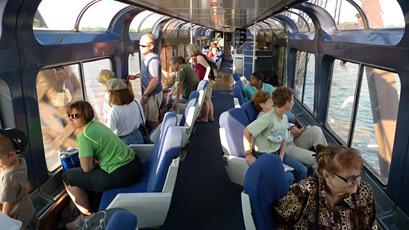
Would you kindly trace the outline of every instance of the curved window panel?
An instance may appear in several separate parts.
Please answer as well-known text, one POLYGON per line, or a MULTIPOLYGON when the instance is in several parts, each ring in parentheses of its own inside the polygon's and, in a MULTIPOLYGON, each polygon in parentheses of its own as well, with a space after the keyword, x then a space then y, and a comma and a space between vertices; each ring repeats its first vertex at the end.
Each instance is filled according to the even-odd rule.
POLYGON ((301 102, 302 102, 302 98, 304 87, 305 76, 307 61, 308 55, 307 57, 307 52, 303 51, 297 51, 295 72, 294 85, 295 97, 301 102))
POLYGON ((297 9, 291 9, 291 11, 300 16, 300 17, 304 19, 304 22, 299 22, 303 25, 299 28, 299 32, 304 32, 315 31, 315 28, 313 23, 310 17, 304 12, 297 9), (302 24, 305 23, 307 24, 302 24))
POLYGON ((154 26, 161 17, 163 17, 162 15, 154 13, 146 18, 142 23, 140 27, 138 32, 145 33, 151 33, 153 29, 154 26))
POLYGON ((178 25, 182 23, 182 21, 175 19, 171 19, 173 20, 170 20, 164 24, 163 28, 165 28, 164 31, 165 35, 166 34, 176 33, 178 31, 174 29, 178 26, 178 25))
POLYGON ((121 10, 129 5, 118 2, 110 0, 104 0, 99 2, 98 2, 93 5, 88 9, 85 12, 81 19, 79 26, 79 31, 107 31, 108 28, 113 17, 121 10))
POLYGON ((304 18, 297 14, 293 12, 289 11, 286 11, 282 13, 282 14, 288 17, 296 24, 299 33, 300 32, 308 32, 310 31, 309 26, 307 22, 304 18))
POLYGON ((77 148, 76 138, 80 133, 70 126, 70 124, 66 112, 68 104, 74 101, 81 100, 83 99, 82 87, 80 76, 80 67, 78 63, 73 65, 61 66, 44 69, 38 73, 36 81, 37 94, 42 136, 46 161, 47 167, 50 172, 54 170, 61 165, 60 161, 59 152, 67 150, 71 148, 77 148))
POLYGON ((138 32, 141 24, 144 20, 147 17, 152 14, 154 13, 150 11, 144 11, 135 16, 130 25, 130 27, 129 31, 132 32, 138 32))
POLYGON ((315 55, 310 53, 308 53, 307 71, 306 72, 305 83, 303 100, 303 104, 312 112, 314 107, 314 94, 315 74, 315 55))
POLYGON ((76 19, 81 11, 90 1, 78 0, 58 0, 60 1, 52 0, 43 0, 40 4, 35 15, 33 23, 33 30, 73 30, 75 26, 76 19))
POLYGON ((287 84, 287 75, 286 70, 287 70, 286 66, 287 66, 286 62, 287 58, 287 51, 286 47, 280 46, 278 52, 278 67, 277 71, 278 79, 278 86, 286 86, 287 84))
POLYGON ((186 23, 186 24, 182 26, 182 27, 179 31, 179 37, 185 37, 189 35, 190 29, 190 23, 186 23))
MULTIPOLYGON (((97 77, 101 69, 105 69, 112 70, 112 65, 110 59, 101 59, 103 60, 92 61, 83 63, 84 76, 84 80, 86 92, 86 99, 93 107, 96 120, 100 121, 101 123, 105 124, 104 113, 103 109, 104 103, 104 98, 107 93, 105 90, 105 86, 97 81, 97 77)), ((120 76, 116 76, 117 78, 121 78, 120 76)))
POLYGON ((399 76, 395 73, 371 67, 364 67, 363 76, 359 98, 358 108, 353 138, 352 143, 352 147, 359 149, 366 164, 378 177, 383 183, 387 184, 388 180, 394 142, 398 109, 401 87, 399 76))
POLYGON ((338 30, 347 30, 360 29, 364 29, 364 26, 362 22, 361 16, 357 9, 346 0, 309 0, 309 2, 320 6, 326 10, 333 18, 335 23, 338 30))
POLYGON ((330 86, 328 112, 327 119, 326 121, 330 128, 343 140, 345 144, 348 143, 348 137, 350 130, 353 109, 354 97, 356 90, 356 83, 358 78, 359 66, 358 64, 347 62, 342 60, 336 59, 333 64, 332 75, 332 81, 330 86))
POLYGON ((359 1, 355 1, 363 10, 368 20, 370 28, 404 28, 405 25, 404 16, 400 7, 400 6, 396 0, 369 0, 361 1, 357 0, 359 1))
POLYGON ((14 112, 11 95, 10 89, 6 82, 1 78, 0 79, 0 109, 0 129, 6 128, 10 128, 15 127, 15 117, 14 112))
MULTIPOLYGON (((138 52, 133 52, 135 53, 131 53, 128 58, 128 71, 129 75, 134 75, 139 72, 140 72, 140 63, 141 65, 140 58, 140 53, 138 52)), ((139 78, 131 81, 130 80, 134 94, 137 98, 140 98, 141 96, 141 89, 140 84, 140 80, 139 78)))

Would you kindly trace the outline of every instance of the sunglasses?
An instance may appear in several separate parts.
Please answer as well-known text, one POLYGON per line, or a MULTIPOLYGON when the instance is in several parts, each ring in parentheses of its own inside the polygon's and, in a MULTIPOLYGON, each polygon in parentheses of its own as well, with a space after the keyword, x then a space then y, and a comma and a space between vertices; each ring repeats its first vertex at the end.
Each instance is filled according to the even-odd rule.
POLYGON ((365 174, 365 170, 362 170, 359 175, 350 177, 349 178, 345 178, 336 174, 337 173, 331 172, 331 173, 335 175, 346 183, 351 183, 357 179, 361 179, 364 174, 365 174))
POLYGON ((78 114, 71 114, 67 113, 68 118, 75 119, 79 119, 80 117, 80 115, 78 114))
POLYGON ((148 46, 149 45, 142 45, 140 44, 139 46, 144 48, 148 46))

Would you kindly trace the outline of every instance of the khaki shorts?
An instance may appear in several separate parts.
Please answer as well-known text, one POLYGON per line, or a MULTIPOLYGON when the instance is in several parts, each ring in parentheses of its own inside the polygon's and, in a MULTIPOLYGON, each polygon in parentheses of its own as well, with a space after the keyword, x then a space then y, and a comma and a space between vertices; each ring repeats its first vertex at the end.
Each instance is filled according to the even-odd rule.
POLYGON ((208 102, 210 99, 211 101, 212 89, 214 82, 213 80, 209 79, 209 81, 206 88, 204 94, 205 92, 204 102, 208 102))
POLYGON ((145 117, 148 121, 155 122, 159 121, 158 117, 159 117, 160 112, 160 108, 163 98, 163 93, 162 91, 152 96, 148 96, 148 103, 146 104, 145 105, 142 99, 142 105, 144 112, 145 117))

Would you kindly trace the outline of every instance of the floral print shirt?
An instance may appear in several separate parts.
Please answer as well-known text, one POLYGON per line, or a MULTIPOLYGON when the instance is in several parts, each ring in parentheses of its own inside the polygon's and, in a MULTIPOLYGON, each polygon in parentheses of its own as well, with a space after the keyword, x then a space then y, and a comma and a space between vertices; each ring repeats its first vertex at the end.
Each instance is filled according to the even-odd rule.
POLYGON ((283 196, 274 206, 275 212, 275 221, 276 229, 314 229, 314 225, 316 213, 317 190, 319 193, 319 218, 318 229, 333 230, 374 229, 378 229, 376 222, 376 213, 375 202, 371 187, 368 183, 362 180, 358 188, 356 193, 345 195, 343 199, 333 208, 326 202, 324 189, 325 181, 320 179, 318 188, 317 180, 313 177, 307 177, 298 183, 291 186, 288 193, 283 196))

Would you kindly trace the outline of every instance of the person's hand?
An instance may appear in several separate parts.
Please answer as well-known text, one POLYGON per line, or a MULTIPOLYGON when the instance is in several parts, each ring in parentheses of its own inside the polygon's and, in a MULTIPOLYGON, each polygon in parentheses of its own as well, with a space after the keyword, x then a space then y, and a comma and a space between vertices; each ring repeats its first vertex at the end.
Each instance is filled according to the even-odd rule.
POLYGON ((250 166, 256 161, 256 158, 251 154, 247 155, 246 156, 246 161, 249 167, 250 166))
POLYGON ((127 78, 128 82, 130 80, 134 80, 138 78, 140 78, 140 73, 138 73, 134 75, 128 75, 127 78))
POLYGON ((295 139, 296 138, 301 135, 300 134, 299 132, 301 130, 299 129, 295 126, 294 125, 291 129, 291 133, 295 139))
POLYGON ((96 165, 100 164, 100 162, 98 158, 93 158, 93 163, 95 167, 96 165))
POLYGON ((148 95, 143 95, 142 97, 144 104, 147 104, 148 100, 148 95))
POLYGON ((175 101, 172 105, 172 107, 170 108, 175 109, 176 108, 176 104, 179 103, 175 101))

